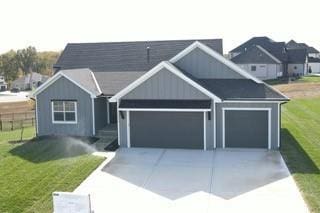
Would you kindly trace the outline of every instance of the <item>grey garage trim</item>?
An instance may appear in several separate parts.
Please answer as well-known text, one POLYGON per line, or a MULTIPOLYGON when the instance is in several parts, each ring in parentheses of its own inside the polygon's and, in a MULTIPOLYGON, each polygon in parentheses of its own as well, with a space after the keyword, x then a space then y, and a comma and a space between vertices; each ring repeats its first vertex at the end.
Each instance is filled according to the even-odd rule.
POLYGON ((255 102, 248 103, 236 102, 238 103, 232 102, 234 103, 227 103, 223 102, 225 103, 216 103, 216 109, 215 113, 216 119, 216 147, 219 148, 223 148, 223 130, 222 119, 223 112, 222 108, 250 108, 248 109, 257 108, 266 108, 271 109, 270 116, 271 116, 270 129, 271 129, 270 133, 271 149, 278 149, 280 146, 280 116, 279 118, 280 111, 279 102, 275 102, 269 103, 266 102, 262 103, 253 103, 255 102))
MULTIPOLYGON (((236 108, 232 107, 234 108, 222 108, 223 111, 222 116, 222 132, 223 130, 222 137, 222 147, 225 148, 226 148, 226 136, 231 137, 231 135, 226 135, 227 128, 226 115, 229 111, 229 113, 233 111, 240 111, 250 113, 254 113, 258 111, 263 112, 263 111, 267 112, 267 116, 263 119, 267 119, 267 148, 270 149, 271 149, 271 108, 236 108)), ((247 127, 249 126, 245 125, 245 120, 242 121, 245 126, 247 127)), ((256 113, 256 118, 259 117, 258 113, 257 115, 256 113)), ((259 145, 259 143, 256 143, 256 145, 259 145)), ((250 147, 248 146, 242 146, 245 147, 250 147)), ((237 112, 238 114, 242 112, 237 112)), ((260 147, 258 148, 264 148, 262 147, 264 146, 260 147)), ((242 143, 240 140, 239 143, 242 143)), ((259 123, 262 124, 264 123, 259 123)))
POLYGON ((131 147, 131 123, 130 119, 132 113, 141 113, 145 112, 154 113, 169 113, 167 112, 176 113, 197 113, 201 115, 202 124, 201 125, 203 131, 203 135, 201 141, 203 141, 201 149, 207 150, 208 149, 213 149, 214 147, 213 141, 214 135, 213 136, 214 131, 213 126, 214 126, 213 121, 213 115, 210 110, 209 112, 207 110, 199 111, 191 111, 193 110, 185 111, 177 111, 168 109, 165 111, 157 111, 157 109, 153 109, 152 111, 121 111, 119 108, 118 113, 118 142, 121 147, 131 147), (210 114, 210 121, 208 118, 208 113, 211 113, 210 114))
POLYGON ((182 148, 201 149, 205 149, 205 141, 206 143, 205 134, 205 113, 197 112, 152 112, 148 111, 142 112, 131 112, 127 111, 127 115, 130 121, 128 147, 146 147, 169 148, 182 148))

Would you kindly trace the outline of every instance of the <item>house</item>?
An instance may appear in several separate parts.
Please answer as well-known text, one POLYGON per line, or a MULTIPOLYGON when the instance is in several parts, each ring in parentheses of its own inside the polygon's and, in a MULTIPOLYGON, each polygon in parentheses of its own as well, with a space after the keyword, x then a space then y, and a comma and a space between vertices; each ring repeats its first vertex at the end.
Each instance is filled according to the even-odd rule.
POLYGON ((290 40, 286 45, 288 50, 290 51, 295 50, 305 51, 307 55, 308 58, 307 59, 304 72, 305 74, 320 73, 320 52, 316 49, 315 48, 304 43, 298 43, 293 40, 290 40))
POLYGON ((297 43, 296 41, 292 40, 291 40, 286 44, 286 48, 289 49, 305 49, 307 51, 308 57, 319 58, 320 58, 320 52, 316 49, 315 48, 304 43, 297 43))
POLYGON ((259 45, 255 45, 250 47, 244 52, 235 56, 231 60, 242 68, 256 77, 263 80, 272 79, 274 79, 283 75, 283 67, 282 62, 270 53, 265 49, 259 45))
POLYGON ((288 49, 287 52, 288 57, 287 64, 288 62, 287 69, 288 69, 287 72, 289 76, 299 76, 306 75, 307 73, 307 69, 308 57, 306 49, 288 49))
POLYGON ((318 74, 320 73, 320 58, 308 57, 308 73, 311 74, 315 73, 318 74))
POLYGON ((0 76, 0 91, 6 91, 7 90, 7 86, 8 86, 5 80, 4 76, 0 76))
POLYGON ((32 72, 24 76, 23 76, 17 79, 12 82, 12 88, 18 88, 21 90, 30 90, 38 87, 46 81, 49 77, 38 73, 32 72))
POLYGON ((247 41, 230 51, 229 55, 232 61, 240 66, 251 74, 262 80, 273 79, 287 75, 287 63, 288 57, 286 51, 286 44, 283 42, 276 42, 271 39, 267 37, 253 37, 247 41))
POLYGON ((56 64, 56 74, 36 90, 34 94, 36 101, 37 135, 70 135, 93 136, 102 128, 116 122, 118 134, 118 142, 121 147, 144 147, 201 149, 208 150, 231 147, 275 149, 280 148, 280 130, 281 104, 287 102, 288 98, 238 66, 222 56, 222 40, 218 39, 205 40, 99 43, 87 44, 68 44, 56 64))

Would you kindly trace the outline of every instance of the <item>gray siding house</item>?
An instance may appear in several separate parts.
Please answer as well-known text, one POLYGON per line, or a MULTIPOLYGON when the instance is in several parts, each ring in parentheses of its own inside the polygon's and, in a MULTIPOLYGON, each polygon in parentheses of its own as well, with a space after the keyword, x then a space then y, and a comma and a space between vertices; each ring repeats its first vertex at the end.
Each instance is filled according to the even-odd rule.
POLYGON ((276 149, 280 148, 280 123, 281 105, 289 99, 237 65, 222 56, 222 40, 202 40, 139 42, 101 43, 89 44, 72 44, 67 46, 56 65, 56 74, 35 92, 37 108, 37 135, 70 135, 93 136, 101 129, 114 123, 117 127, 118 135, 118 142, 121 147, 142 147, 198 149, 211 150, 217 148, 253 148, 276 149))

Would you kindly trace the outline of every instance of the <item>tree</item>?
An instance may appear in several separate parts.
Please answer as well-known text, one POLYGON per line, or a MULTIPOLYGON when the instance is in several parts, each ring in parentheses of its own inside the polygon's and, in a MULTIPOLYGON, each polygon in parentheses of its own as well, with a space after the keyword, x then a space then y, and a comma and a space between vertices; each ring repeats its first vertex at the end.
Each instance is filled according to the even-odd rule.
POLYGON ((31 73, 35 68, 35 67, 37 64, 37 52, 35 47, 33 47, 29 46, 29 47, 17 51, 17 58, 19 66, 24 75, 31 73))
POLYGON ((4 76, 6 81, 9 82, 13 81, 14 80, 18 77, 19 69, 19 65, 17 60, 16 53, 16 52, 12 50, 2 55, 0 55, 0 75, 2 75, 4 76))

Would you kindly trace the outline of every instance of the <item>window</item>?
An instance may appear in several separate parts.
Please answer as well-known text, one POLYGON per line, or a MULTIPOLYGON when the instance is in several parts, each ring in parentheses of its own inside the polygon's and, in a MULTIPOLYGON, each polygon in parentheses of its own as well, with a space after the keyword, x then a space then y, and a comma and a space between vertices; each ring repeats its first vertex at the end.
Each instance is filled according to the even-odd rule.
POLYGON ((77 102, 75 101, 52 101, 52 122, 55 123, 68 123, 73 124, 77 123, 77 102))
POLYGON ((251 66, 251 71, 256 71, 256 66, 254 65, 251 66))

